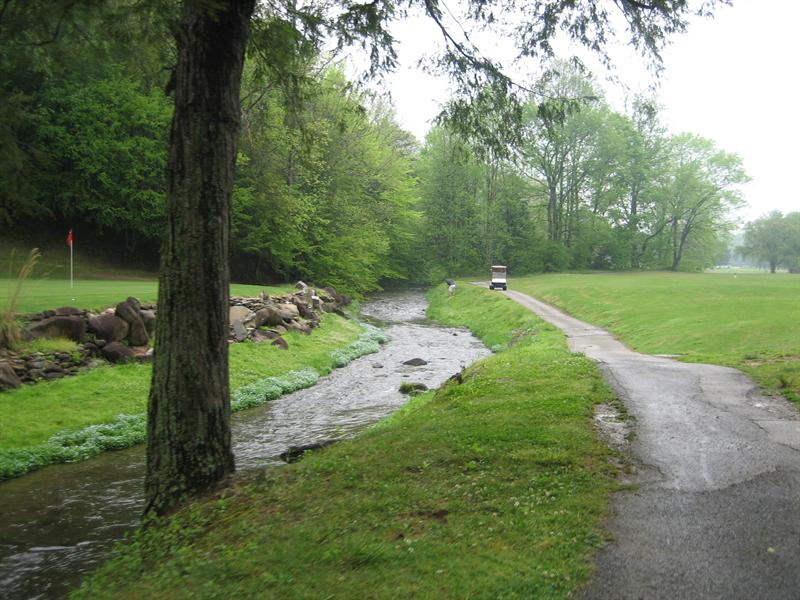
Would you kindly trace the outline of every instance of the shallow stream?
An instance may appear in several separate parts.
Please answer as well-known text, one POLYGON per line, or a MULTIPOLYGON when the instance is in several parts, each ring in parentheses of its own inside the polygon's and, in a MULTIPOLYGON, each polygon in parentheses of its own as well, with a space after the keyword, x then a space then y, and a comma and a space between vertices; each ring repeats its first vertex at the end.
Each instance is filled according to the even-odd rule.
MULTIPOLYGON (((463 368, 490 352, 466 330, 438 326, 425 319, 426 299, 420 290, 384 294, 361 306, 364 317, 385 328, 389 340, 379 352, 361 358, 321 379, 314 387, 286 395, 261 407, 234 414, 233 423, 234 451, 239 472, 283 463, 278 456, 288 448, 350 437, 363 428, 392 413, 408 399, 397 390, 402 382, 422 383, 433 389, 463 368), (414 357, 428 362, 418 367, 402 364, 414 357)), ((0 596, 7 599, 62 598, 104 559, 114 542, 137 526, 143 504, 144 447, 140 446, 126 450, 106 453, 88 461, 50 467, 0 484, 0 596)))

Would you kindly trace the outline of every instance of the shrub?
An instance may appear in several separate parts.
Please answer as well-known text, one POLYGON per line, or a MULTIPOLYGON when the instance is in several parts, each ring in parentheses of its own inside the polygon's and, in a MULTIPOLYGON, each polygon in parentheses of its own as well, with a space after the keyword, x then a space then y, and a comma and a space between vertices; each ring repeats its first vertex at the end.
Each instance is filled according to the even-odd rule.
MULTIPOLYGON (((9 303, 5 311, 0 314, 0 347, 10 348, 14 348, 19 344, 21 337, 21 326, 15 315, 19 298, 21 294, 24 282, 30 277, 36 264, 40 257, 39 249, 35 248, 30 252, 28 257, 22 266, 16 278, 14 290, 10 297, 9 303)), ((8 279, 13 281, 13 276, 8 279)))

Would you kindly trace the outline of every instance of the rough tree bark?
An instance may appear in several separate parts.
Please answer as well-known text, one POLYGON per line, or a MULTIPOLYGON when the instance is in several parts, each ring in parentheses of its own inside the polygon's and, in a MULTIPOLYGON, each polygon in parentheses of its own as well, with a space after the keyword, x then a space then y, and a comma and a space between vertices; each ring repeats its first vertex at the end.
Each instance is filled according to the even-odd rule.
POLYGON ((145 513, 162 514, 192 495, 205 491, 234 470, 230 428, 230 403, 228 379, 229 247, 231 201, 240 122, 240 87, 244 56, 255 0, 197 1, 185 0, 176 33, 178 59, 175 76, 175 110, 171 129, 168 171, 168 224, 162 248, 156 333, 157 345, 149 402, 145 513))

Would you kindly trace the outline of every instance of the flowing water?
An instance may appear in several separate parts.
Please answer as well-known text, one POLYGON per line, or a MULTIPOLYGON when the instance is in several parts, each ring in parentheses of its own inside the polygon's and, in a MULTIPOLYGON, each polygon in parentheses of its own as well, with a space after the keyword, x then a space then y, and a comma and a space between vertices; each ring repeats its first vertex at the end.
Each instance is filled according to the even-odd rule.
MULTIPOLYGON (((370 424, 392 413, 408 399, 397 390, 402 382, 423 383, 431 388, 438 387, 449 377, 490 352, 466 330, 441 327, 425 320, 426 301, 421 291, 406 291, 381 295, 362 307, 363 316, 384 327, 389 339, 377 354, 367 355, 321 379, 314 387, 281 397, 264 406, 234 414, 233 429, 237 470, 244 471, 283 463, 278 456, 290 446, 301 446, 349 437, 370 424), (418 367, 402 364, 414 357, 428 362, 418 367)), ((0 485, 0 598, 62 598, 104 559, 113 543, 138 524, 143 502, 144 447, 140 446, 126 450, 106 453, 88 461, 49 467, 0 485)))

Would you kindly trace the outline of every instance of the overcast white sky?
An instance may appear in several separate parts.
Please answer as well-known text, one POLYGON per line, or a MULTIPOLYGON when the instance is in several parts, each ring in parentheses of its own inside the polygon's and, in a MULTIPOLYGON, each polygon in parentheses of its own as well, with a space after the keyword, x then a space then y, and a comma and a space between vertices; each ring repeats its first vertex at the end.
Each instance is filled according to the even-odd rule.
MULTIPOLYGON (((742 155, 748 174, 754 179, 742 188, 749 206, 739 213, 743 221, 751 220, 775 209, 787 212, 800 210, 800 200, 795 175, 800 169, 800 110, 797 105, 800 87, 800 39, 796 31, 800 16, 800 3, 796 0, 734 0, 734 7, 720 7, 714 19, 697 19, 691 23, 688 33, 676 37, 664 54, 665 70, 661 78, 658 98, 663 107, 662 119, 672 133, 688 131, 714 140, 720 148, 742 155)), ((400 68, 388 81, 401 125, 423 140, 432 120, 449 96, 447 81, 421 73, 416 64, 419 57, 440 41, 438 31, 426 18, 411 19, 397 24, 393 31, 400 42, 400 68)), ((631 88, 645 90, 652 82, 632 53, 621 52, 616 59, 618 76, 631 88)), ((502 48, 505 42, 481 38, 481 48, 489 55, 507 55, 502 48)), ((609 97, 622 97, 620 92, 607 89, 609 97)))

